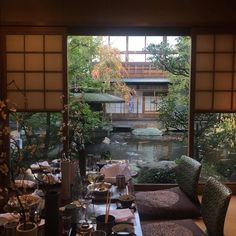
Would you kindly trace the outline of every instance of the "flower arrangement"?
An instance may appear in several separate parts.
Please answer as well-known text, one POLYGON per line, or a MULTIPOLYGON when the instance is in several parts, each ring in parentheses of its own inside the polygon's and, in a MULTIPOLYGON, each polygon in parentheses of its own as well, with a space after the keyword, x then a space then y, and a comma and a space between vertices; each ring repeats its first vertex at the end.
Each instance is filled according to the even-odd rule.
MULTIPOLYGON (((16 105, 12 103, 8 100, 0 101, 0 205, 2 210, 4 204, 8 207, 4 209, 10 210, 10 206, 9 202, 14 202, 14 210, 17 210, 24 225, 26 225, 28 220, 26 216, 26 208, 29 201, 32 197, 26 193, 26 189, 23 188, 27 187, 22 184, 20 188, 16 184, 15 178, 21 176, 21 179, 24 180, 27 174, 26 170, 33 162, 37 161, 37 158, 41 158, 44 153, 45 147, 45 136, 41 134, 37 135, 34 132, 32 126, 28 124, 24 118, 24 113, 16 113, 16 105), (20 128, 20 130, 23 130, 24 136, 24 145, 21 145, 18 141, 17 137, 12 133, 15 133, 11 131, 9 123, 12 123, 12 119, 20 128)), ((18 132, 18 126, 16 131, 18 132)))
POLYGON ((10 130, 8 124, 8 118, 10 113, 16 112, 16 108, 15 104, 10 103, 10 101, 8 100, 0 100, 0 172, 3 176, 7 176, 9 171, 8 159, 7 157, 8 151, 8 147, 6 144, 6 143, 10 136, 10 130))

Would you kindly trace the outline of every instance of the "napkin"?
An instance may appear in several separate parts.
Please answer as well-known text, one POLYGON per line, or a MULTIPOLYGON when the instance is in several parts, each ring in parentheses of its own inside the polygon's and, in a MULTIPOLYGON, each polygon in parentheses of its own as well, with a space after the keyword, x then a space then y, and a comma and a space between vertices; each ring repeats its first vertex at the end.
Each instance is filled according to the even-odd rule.
POLYGON ((111 164, 108 164, 102 167, 100 171, 105 177, 105 181, 113 183, 115 183, 117 174, 118 175, 124 175, 126 180, 126 183, 131 177, 131 172, 127 164, 125 163, 115 163, 111 164))
POLYGON ((44 161, 40 162, 33 164, 30 165, 30 168, 35 170, 38 169, 42 168, 43 167, 50 167, 49 163, 47 161, 44 161))
POLYGON ((21 188, 31 188, 35 186, 35 182, 28 180, 15 180, 15 183, 16 187, 21 188))
POLYGON ((43 162, 38 162, 39 166, 44 167, 50 167, 49 163, 47 162, 49 161, 41 161, 43 162))
POLYGON ((40 169, 39 165, 37 164, 32 164, 31 163, 30 168, 34 170, 39 169, 40 169))
POLYGON ((115 221, 118 222, 124 222, 128 221, 128 220, 133 218, 134 216, 132 212, 129 208, 124 208, 126 209, 120 209, 110 210, 110 213, 109 214, 114 216, 115 217, 115 221))
POLYGON ((0 219, 4 219, 8 222, 19 221, 20 215, 19 214, 7 213, 3 213, 1 214, 0 215, 0 219))

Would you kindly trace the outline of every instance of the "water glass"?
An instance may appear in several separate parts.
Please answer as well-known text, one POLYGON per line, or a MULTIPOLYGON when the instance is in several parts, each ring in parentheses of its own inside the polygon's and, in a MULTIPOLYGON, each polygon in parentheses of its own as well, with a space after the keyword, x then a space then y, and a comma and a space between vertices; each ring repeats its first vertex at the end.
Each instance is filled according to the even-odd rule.
POLYGON ((117 175, 116 178, 116 184, 119 189, 121 189, 125 188, 126 184, 126 180, 124 175, 117 175))

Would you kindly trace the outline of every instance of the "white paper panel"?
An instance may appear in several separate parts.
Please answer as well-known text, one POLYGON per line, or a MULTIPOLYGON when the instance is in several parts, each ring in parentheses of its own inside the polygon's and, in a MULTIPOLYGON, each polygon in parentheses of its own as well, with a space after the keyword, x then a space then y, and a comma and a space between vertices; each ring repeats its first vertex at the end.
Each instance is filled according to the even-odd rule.
POLYGON ((232 74, 230 73, 215 73, 215 82, 214 86, 216 90, 231 90, 232 88, 232 74))
POLYGON ((212 90, 213 88, 213 73, 196 73, 196 77, 195 88, 197 90, 212 90))
POLYGON ((196 92, 195 95, 195 109, 204 110, 209 110, 207 109, 211 110, 212 106, 212 93, 210 92, 196 92))
POLYGON ((7 89, 11 89, 15 90, 20 89, 24 89, 24 73, 7 73, 7 89))
POLYGON ((62 93, 56 92, 51 92, 49 93, 50 92, 46 93, 46 109, 61 109, 63 108, 62 103, 62 98, 61 100, 62 93))
POLYGON ((29 35, 6 35, 6 45, 7 55, 6 61, 7 83, 12 83, 6 88, 9 90, 16 90, 17 92, 8 92, 7 97, 12 98, 19 103, 20 110, 45 110, 46 101, 44 101, 46 94, 48 99, 47 104, 47 109, 62 110, 62 102, 60 97, 63 92, 47 92, 47 90, 63 90, 63 35, 29 35), (25 98, 23 94, 24 89, 28 90, 25 98), (16 86, 11 82, 15 81, 16 86), (20 88, 22 92, 17 91, 20 88), (27 104, 24 102, 27 101, 27 104))
POLYGON ((25 51, 28 52, 43 52, 43 35, 26 35, 25 38, 25 51))
POLYGON ((29 92, 25 95, 27 96, 27 101, 28 109, 43 109, 44 107, 44 93, 42 92, 43 93, 37 92, 29 92))
POLYGON ((44 70, 43 55, 44 54, 36 53, 38 54, 34 53, 36 54, 25 54, 25 58, 26 64, 25 66, 27 71, 42 71, 44 70))
POLYGON ((214 109, 219 110, 230 110, 231 106, 231 92, 215 92, 214 95, 214 109))
POLYGON ((233 51, 233 35, 216 35, 215 42, 215 50, 218 52, 222 51, 226 51, 230 52, 233 51))
POLYGON ((16 54, 12 53, 14 54, 7 54, 7 70, 10 71, 23 71, 24 69, 24 54, 16 54))
POLYGON ((199 71, 212 71, 213 69, 213 55, 211 54, 197 54, 196 57, 196 70, 199 71))
POLYGON ((45 35, 45 51, 48 52, 62 52, 62 38, 63 40, 62 36, 58 35, 45 35))
POLYGON ((26 89, 31 90, 39 89, 42 90, 44 89, 44 74, 42 73, 26 73, 26 89))
POLYGON ((62 63, 62 54, 45 54, 45 70, 48 71, 62 71, 63 68, 62 63))
POLYGON ((61 89, 62 91, 63 87, 63 78, 62 73, 46 73, 45 76, 45 84, 46 90, 51 89, 49 90, 57 89, 61 89))
POLYGON ((23 52, 24 50, 24 35, 7 35, 6 38, 6 51, 9 52, 23 52))
POLYGON ((230 54, 215 54, 215 70, 218 71, 232 71, 233 69, 233 54, 229 53, 230 54))
POLYGON ((198 35, 197 38, 196 51, 198 52, 202 51, 203 52, 212 52, 214 48, 214 36, 212 35, 198 35))

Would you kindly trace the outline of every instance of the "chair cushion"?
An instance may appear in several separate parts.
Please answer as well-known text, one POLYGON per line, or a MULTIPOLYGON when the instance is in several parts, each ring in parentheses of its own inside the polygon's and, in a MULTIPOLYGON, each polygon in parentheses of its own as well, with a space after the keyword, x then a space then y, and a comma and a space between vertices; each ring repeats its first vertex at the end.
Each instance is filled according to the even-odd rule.
POLYGON ((145 221, 147 222, 142 222, 142 228, 143 236, 204 236, 208 235, 206 234, 191 220, 179 220, 175 221, 167 221, 153 222, 145 221))
POLYGON ((199 206, 195 205, 184 193, 179 187, 176 187, 165 190, 139 192, 136 193, 136 201, 140 217, 142 220, 159 219, 179 219, 196 218, 200 216, 200 210, 199 206))
POLYGON ((197 194, 197 189, 199 177, 201 170, 201 163, 200 163, 192 158, 188 157, 189 156, 182 155, 180 159, 180 162, 175 169, 175 171, 177 182, 179 187, 191 200, 197 204, 200 204, 197 194))

